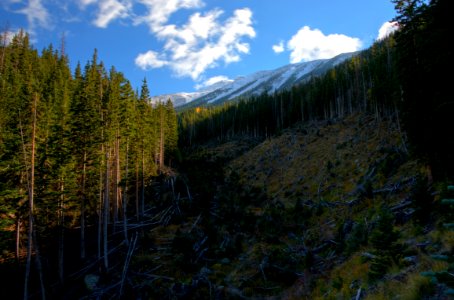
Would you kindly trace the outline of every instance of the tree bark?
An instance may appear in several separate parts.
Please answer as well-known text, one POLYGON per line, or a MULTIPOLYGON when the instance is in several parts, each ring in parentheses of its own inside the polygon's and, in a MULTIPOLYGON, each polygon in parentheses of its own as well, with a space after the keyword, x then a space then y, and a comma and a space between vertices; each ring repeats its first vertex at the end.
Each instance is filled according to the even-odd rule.
POLYGON ((121 194, 119 191, 120 166, 119 149, 119 142, 120 136, 119 138, 118 128, 116 131, 115 147, 114 150, 115 154, 114 156, 115 160, 114 175, 113 198, 112 200, 113 220, 113 225, 114 223, 113 229, 115 233, 115 225, 118 221, 119 198, 121 194))
POLYGON ((64 181, 62 177, 60 185, 61 196, 60 194, 59 213, 59 225, 60 233, 59 231, 58 252, 58 272, 60 283, 64 283, 64 232, 65 234, 64 227, 64 181))
MULTIPOLYGON (((45 291, 43 281, 42 271, 41 266, 41 262, 39 258, 39 254, 37 246, 35 245, 36 241, 36 236, 34 230, 34 191, 35 169, 36 136, 37 118, 37 107, 38 95, 35 93, 32 105, 32 128, 31 147, 30 170, 30 174, 28 182, 29 217, 28 241, 27 252, 27 258, 25 274, 24 293, 24 299, 28 299, 29 295, 28 288, 30 277, 31 264, 32 256, 33 249, 35 249, 37 260, 38 270, 40 279, 41 287, 42 298, 45 299, 45 291)), ((23 144, 24 150, 24 159, 26 159, 25 144, 23 144)), ((20 133, 23 135, 22 128, 20 133)))
POLYGON ((104 211, 103 218, 103 246, 104 264, 105 270, 107 273, 109 267, 108 260, 108 232, 109 210, 109 168, 109 151, 110 150, 106 149, 106 170, 104 186, 104 206, 103 213, 104 211))
POLYGON ((16 222, 16 249, 15 254, 16 252, 16 259, 19 264, 20 262, 20 240, 21 224, 21 220, 19 216, 18 215, 16 222))
MULTIPOLYGON (((98 208, 98 229, 97 236, 98 234, 97 245, 98 259, 101 259, 102 255, 101 256, 102 250, 102 238, 103 216, 104 198, 103 183, 103 165, 104 167, 103 160, 101 162, 101 166, 99 170, 99 188, 98 203, 99 201, 98 208)), ((102 154, 104 150, 104 148, 103 144, 101 148, 102 154)))
POLYGON ((139 207, 139 168, 138 161, 136 161, 135 170, 135 192, 136 216, 138 222, 140 218, 139 207))
POLYGON ((86 255, 85 242, 85 212, 86 198, 85 194, 86 174, 86 167, 87 153, 85 149, 83 157, 82 179, 82 183, 81 192, 82 190, 81 201, 80 222, 81 229, 80 234, 80 255, 81 259, 85 259, 86 255))
POLYGON ((114 221, 118 221, 118 211, 120 207, 121 200, 121 189, 120 182, 121 174, 120 153, 120 136, 119 129, 117 129, 117 137, 116 142, 117 140, 116 149, 117 147, 116 154, 116 177, 115 181, 116 195, 116 200, 115 198, 116 204, 116 210, 115 214, 117 215, 114 221))
POLYGON ((144 214, 144 189, 145 183, 144 185, 145 179, 145 161, 144 148, 142 148, 142 166, 141 183, 141 218, 143 218, 144 214))
POLYGON ((129 172, 128 168, 129 158, 129 140, 127 137, 126 144, 126 152, 125 173, 125 181, 123 193, 123 199, 122 203, 123 207, 123 219, 124 239, 127 245, 128 244, 128 240, 127 221, 127 207, 128 203, 127 199, 128 195, 128 180, 129 172))
POLYGON ((165 139, 164 132, 164 110, 162 106, 160 109, 160 145, 159 168, 161 173, 163 171, 164 163, 164 137, 165 139))

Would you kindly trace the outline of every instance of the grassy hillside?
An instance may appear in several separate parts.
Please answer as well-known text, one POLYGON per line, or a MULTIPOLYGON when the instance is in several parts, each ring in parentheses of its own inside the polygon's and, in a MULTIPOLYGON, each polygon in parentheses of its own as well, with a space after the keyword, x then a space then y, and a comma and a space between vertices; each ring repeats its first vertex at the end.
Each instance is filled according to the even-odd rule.
POLYGON ((436 205, 441 196, 434 192, 443 188, 427 186, 425 167, 408 156, 397 124, 392 120, 378 120, 371 116, 358 114, 341 120, 293 126, 280 135, 261 142, 239 138, 226 144, 209 143, 190 150, 175 184, 176 191, 183 181, 189 185, 191 196, 178 198, 178 210, 163 223, 144 233, 144 248, 133 258, 132 267, 136 273, 149 272, 149 281, 138 280, 142 283, 135 293, 152 298, 165 297, 192 299, 347 299, 360 295, 361 299, 392 299, 401 295, 403 299, 419 299, 425 295, 438 296, 444 288, 421 276, 420 271, 446 269, 446 263, 433 260, 430 255, 451 252, 454 235, 437 225, 444 221, 436 205))
MULTIPOLYGON (((313 299, 344 299, 361 294, 373 299, 389 299, 401 294, 406 299, 418 299, 430 285, 418 272, 434 267, 425 252, 427 246, 437 244, 438 250, 450 251, 452 245, 448 241, 449 237, 432 230, 433 223, 428 211, 423 223, 416 221, 421 211, 414 199, 422 185, 424 201, 434 201, 426 192, 424 166, 409 158, 396 123, 391 120, 375 120, 372 116, 356 115, 336 122, 317 122, 285 131, 281 136, 265 141, 247 153, 233 160, 227 169, 230 175, 237 174, 244 189, 255 192, 263 191, 262 202, 250 204, 245 208, 259 216, 272 217, 268 225, 282 228, 272 241, 262 238, 267 234, 266 229, 254 237, 262 243, 262 257, 270 257, 277 246, 279 254, 289 259, 295 259, 299 256, 307 257, 312 254, 310 263, 302 264, 296 282, 279 296, 298 299, 303 296, 313 299), (392 229, 399 233, 394 242, 399 248, 392 259, 388 261, 389 267, 383 267, 380 274, 376 275, 371 272, 371 264, 378 260, 374 243, 370 240, 378 230, 377 226, 384 210, 391 214, 392 229)), ((296 267, 291 260, 287 265, 296 267)), ((427 207, 433 207, 432 203, 426 203, 427 207)), ((385 249, 393 245, 383 245, 385 249)))

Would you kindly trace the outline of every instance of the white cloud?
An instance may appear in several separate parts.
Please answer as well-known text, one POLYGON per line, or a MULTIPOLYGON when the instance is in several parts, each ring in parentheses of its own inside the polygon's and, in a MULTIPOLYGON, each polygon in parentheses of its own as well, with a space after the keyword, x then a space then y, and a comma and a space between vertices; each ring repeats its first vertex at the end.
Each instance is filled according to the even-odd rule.
MULTIPOLYGON (((250 45, 247 40, 254 38, 256 34, 252 22, 252 11, 248 8, 236 9, 229 17, 220 9, 215 9, 200 11, 205 5, 204 0, 73 0, 80 10, 94 9, 94 16, 91 21, 94 26, 101 28, 106 28, 113 22, 120 19, 125 20, 136 25, 145 25, 149 28, 151 35, 157 39, 161 48, 147 49, 136 56, 135 62, 138 67, 145 69, 166 67, 171 69, 177 76, 190 77, 196 80, 208 69, 223 64, 227 64, 240 61, 242 56, 250 52, 250 45), (182 9, 187 10, 198 9, 182 22, 177 24, 171 21, 170 17, 182 9)), ((35 28, 42 27, 51 29, 50 23, 52 16, 44 5, 47 1, 41 0, 3 0, 10 4, 24 3, 21 10, 15 11, 27 15, 29 26, 29 31, 33 34, 35 28)), ((63 5, 58 7, 68 15, 68 6, 63 5)), ((82 19, 75 17, 66 19, 79 21, 82 19)))
POLYGON ((94 25, 101 28, 106 28, 109 24, 111 22, 118 18, 122 19, 130 17, 132 6, 132 0, 102 0, 98 1, 94 0, 79 0, 79 6, 83 9, 89 5, 97 3, 98 9, 97 13, 96 18, 93 22, 94 25))
POLYGON ((139 0, 138 2, 144 5, 148 10, 148 14, 144 16, 140 17, 135 20, 136 24, 145 23, 149 26, 150 30, 155 33, 160 31, 162 25, 166 23, 171 15, 178 10, 183 9, 199 8, 203 6, 203 2, 200 0, 139 0))
POLYGON ((17 12, 26 15, 29 26, 28 30, 31 35, 35 35, 35 31, 38 26, 50 29, 51 25, 50 21, 51 19, 49 14, 46 8, 42 4, 41 0, 29 0, 27 6, 17 11, 17 12))
POLYGON ((159 68, 164 66, 168 64, 167 61, 163 60, 159 58, 159 54, 151 50, 147 52, 142 54, 138 55, 135 60, 135 64, 144 70, 152 68, 159 68))
POLYGON ((198 90, 205 88, 217 83, 222 82, 229 81, 227 82, 232 82, 233 80, 225 76, 214 76, 216 77, 212 77, 200 83, 195 86, 195 89, 198 90))
POLYGON ((361 42, 358 38, 354 38, 341 34, 333 34, 325 35, 318 29, 312 29, 308 26, 304 26, 287 42, 287 49, 291 51, 290 58, 290 63, 295 63, 303 61, 308 61, 317 59, 330 58, 342 53, 355 51, 359 50, 361 46, 361 42))
POLYGON ((106 28, 109 23, 113 20, 117 18, 125 18, 129 16, 129 12, 133 4, 129 1, 106 0, 99 2, 99 13, 94 23, 97 27, 106 28))
POLYGON ((13 31, 7 30, 0 33, 0 45, 2 46, 9 45, 12 41, 15 35, 19 34, 19 30, 17 31, 13 31))
POLYGON ((283 41, 280 41, 279 44, 273 45, 272 48, 275 53, 281 53, 285 51, 284 45, 283 41))
POLYGON ((398 23, 396 22, 385 22, 380 28, 378 33, 377 40, 380 40, 385 38, 398 29, 398 23))
MULTIPOLYGON (((245 37, 255 38, 255 31, 252 25, 252 12, 247 8, 236 10, 233 15, 222 24, 218 19, 224 12, 218 9, 209 11, 204 14, 198 13, 193 14, 185 25, 166 24, 170 15, 179 8, 198 7, 202 5, 201 1, 191 0, 177 0, 169 1, 170 4, 160 11, 153 6, 157 0, 141 0, 151 5, 149 16, 155 16, 155 18, 147 19, 151 31, 165 43, 160 59, 160 63, 156 64, 156 56, 148 56, 151 62, 147 63, 145 54, 140 54, 135 61, 139 67, 147 66, 153 68, 164 66, 170 67, 177 76, 190 77, 196 80, 206 69, 214 67, 220 62, 228 63, 240 61, 240 55, 249 53, 249 44, 241 40, 245 37), (176 6, 177 2, 181 6, 176 6), (140 63, 137 62, 140 57, 140 63)), ((164 4, 158 1, 161 8, 164 4)))

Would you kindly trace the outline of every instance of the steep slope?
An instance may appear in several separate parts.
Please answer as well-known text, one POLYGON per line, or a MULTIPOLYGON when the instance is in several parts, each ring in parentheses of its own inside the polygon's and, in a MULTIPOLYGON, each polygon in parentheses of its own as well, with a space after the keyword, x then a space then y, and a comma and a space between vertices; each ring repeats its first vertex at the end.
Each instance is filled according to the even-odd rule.
MULTIPOLYGON (((224 143, 211 141, 186 151, 186 158, 179 166, 179 173, 151 183, 149 192, 155 196, 141 224, 132 224, 141 236, 128 270, 127 287, 123 292, 124 298, 169 299, 362 299, 415 299, 432 295, 436 299, 447 288, 433 283, 420 275, 423 270, 443 270, 448 264, 434 261, 429 254, 443 254, 451 252, 454 233, 437 229, 437 225, 447 220, 434 210, 433 197, 421 180, 426 177, 424 167, 409 156, 402 146, 402 136, 393 118, 377 119, 372 115, 358 114, 341 119, 298 124, 283 131, 281 135, 262 140, 240 135, 224 143), (421 222, 417 216, 434 216, 421 222)), ((115 296, 123 263, 119 263, 116 271, 110 270, 109 278, 115 278, 116 285, 102 278, 90 295, 115 296)))
POLYGON ((434 225, 438 217, 430 218, 435 208, 436 201, 426 185, 424 167, 408 155, 402 145, 402 138, 397 125, 392 119, 378 120, 371 116, 359 114, 341 120, 320 122, 296 126, 285 131, 280 136, 269 139, 231 161, 227 168, 228 178, 237 178, 236 183, 245 195, 242 202, 243 217, 256 219, 254 232, 248 239, 248 251, 242 255, 229 274, 237 286, 243 286, 243 291, 256 295, 271 286, 277 289, 264 292, 267 296, 272 295, 279 299, 348 299, 361 297, 361 299, 390 299, 399 296, 403 299, 418 299, 427 295, 436 295, 446 287, 431 285, 429 279, 419 275, 424 270, 442 270, 448 265, 432 259, 428 254, 452 252, 453 233, 435 230, 434 225), (249 274, 259 274, 245 282, 241 280, 249 274), (293 283, 283 283, 282 278, 293 278, 293 283))
MULTIPOLYGON (((234 219, 246 232, 244 252, 234 259, 230 268, 225 270, 227 285, 239 287, 245 296, 263 297, 272 295, 278 299, 349 299, 359 294, 366 299, 388 299, 399 294, 405 299, 411 299, 409 295, 430 293, 430 283, 418 273, 430 268, 443 268, 428 257, 424 247, 437 244, 432 251, 447 251, 451 248, 449 235, 437 235, 429 229, 415 234, 421 208, 413 201, 420 196, 430 203, 431 196, 427 194, 427 187, 420 183, 420 178, 425 178, 422 166, 406 154, 397 125, 393 120, 377 120, 373 117, 360 114, 332 122, 315 122, 286 130, 282 135, 267 140, 232 160, 226 169, 230 182, 241 188, 234 219), (380 275, 374 275, 376 271, 388 250, 394 257, 379 268, 380 275), (389 218, 389 231, 381 232, 380 219, 389 218), (378 242, 374 241, 374 236, 381 236, 378 242)), ((219 213, 227 214, 229 206, 220 204, 219 213)), ((427 216, 432 211, 429 205, 422 212, 427 216)), ((229 222, 229 217, 225 217, 221 222, 229 222)))
POLYGON ((437 266, 421 248, 434 243, 431 251, 442 252, 449 248, 449 239, 443 239, 429 229, 416 234, 417 226, 411 220, 416 213, 416 207, 412 199, 418 186, 418 178, 424 178, 423 168, 404 152, 398 126, 391 120, 377 120, 373 117, 359 114, 341 120, 297 125, 284 131, 282 135, 259 141, 243 137, 221 144, 214 142, 201 145, 191 150, 180 170, 191 190, 191 199, 178 198, 178 211, 171 220, 146 234, 155 245, 133 260, 133 268, 143 269, 146 262, 154 270, 152 278, 159 279, 135 291, 139 295, 146 295, 151 298, 199 299, 212 297, 223 299, 350 299, 360 293, 362 298, 380 296, 385 300, 391 295, 415 293, 422 294, 427 283, 418 273, 437 266), (378 279, 372 279, 374 267, 394 245, 400 245, 393 261, 394 267, 384 266, 378 279), (382 232, 379 220, 391 216, 392 220, 389 224, 393 230, 382 232), (373 237, 379 234, 388 240, 379 247, 373 237), (407 292, 407 284, 412 290, 407 292))
POLYGON ((278 137, 265 141, 250 152, 243 155, 232 162, 230 169, 239 174, 241 185, 266 191, 266 195, 270 200, 282 202, 285 207, 293 207, 297 200, 305 199, 313 201, 335 201, 341 205, 354 201, 358 196, 358 189, 363 189, 365 185, 372 184, 371 188, 376 189, 396 184, 389 175, 396 170, 404 160, 405 155, 400 149, 400 138, 395 124, 390 121, 375 122, 373 117, 353 116, 337 122, 314 122, 304 126, 298 126, 288 130, 278 137), (382 165, 389 159, 390 170, 382 170, 382 165))
POLYGON ((341 54, 333 58, 287 65, 274 70, 261 71, 245 76, 239 77, 232 81, 224 81, 216 83, 200 91, 192 93, 180 93, 156 96, 151 98, 153 102, 160 101, 165 101, 170 98, 176 108, 182 109, 199 106, 220 104, 233 99, 266 93, 271 94, 283 90, 290 89, 293 85, 304 82, 313 76, 321 75, 331 68, 356 54, 356 52, 341 54))

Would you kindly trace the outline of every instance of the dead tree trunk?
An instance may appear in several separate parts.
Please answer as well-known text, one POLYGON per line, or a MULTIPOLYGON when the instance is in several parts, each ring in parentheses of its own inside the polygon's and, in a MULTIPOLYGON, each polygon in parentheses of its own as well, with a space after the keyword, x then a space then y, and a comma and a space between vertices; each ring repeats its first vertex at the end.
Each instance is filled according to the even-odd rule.
POLYGON ((118 216, 119 210, 121 206, 121 202, 122 202, 120 181, 121 175, 120 152, 120 136, 119 129, 117 129, 117 135, 116 142, 117 140, 116 146, 117 150, 116 151, 116 171, 115 178, 116 198, 115 197, 116 205, 116 221, 118 221, 118 216))
POLYGON ((127 212, 128 198, 127 200, 128 194, 128 181, 129 171, 128 167, 129 159, 129 140, 127 137, 126 144, 126 152, 125 173, 125 177, 123 195, 123 199, 122 203, 123 207, 123 221, 124 237, 126 244, 128 244, 128 240, 127 221, 127 212))
MULTIPOLYGON (((120 137, 119 136, 118 128, 117 127, 116 134, 115 146, 114 150, 115 154, 114 156, 115 160, 114 170, 114 174, 113 179, 114 177, 113 196, 112 202, 113 218, 113 224, 116 224, 118 221, 118 217, 119 201, 121 193, 119 192, 120 164, 120 156, 119 151, 120 153, 119 141, 120 137)), ((114 228, 115 231, 115 225, 113 228, 114 228)))
POLYGON ((141 218, 143 219, 145 208, 144 209, 144 205, 145 199, 144 201, 145 194, 144 186, 145 188, 145 163, 144 146, 142 149, 142 165, 141 184, 141 218))
POLYGON ((64 180, 62 177, 60 184, 60 193, 61 191, 59 206, 59 228, 58 253, 58 272, 60 283, 64 283, 64 232, 65 234, 64 227, 64 180))
POLYGON ((81 227, 80 236, 80 255, 81 259, 85 259, 86 254, 85 251, 85 212, 86 198, 85 194, 86 174, 86 169, 87 153, 85 149, 83 157, 82 178, 81 195, 80 221, 80 225, 81 227))
MULTIPOLYGON (((41 263, 38 250, 36 243, 36 236, 34 230, 34 192, 35 170, 36 135, 37 119, 37 107, 38 95, 35 93, 32 105, 32 125, 31 148, 30 169, 30 173, 28 183, 29 224, 28 233, 27 259, 25 272, 24 295, 24 299, 28 299, 29 295, 28 290, 30 275, 32 255, 33 249, 35 249, 36 259, 40 279, 42 299, 45 299, 45 292, 42 273, 41 263)), ((23 140, 24 158, 27 166, 27 160, 22 128, 21 127, 22 142, 23 140)))
POLYGON ((110 150, 106 149, 106 164, 104 188, 104 198, 103 221, 103 248, 104 264, 105 270, 107 273, 109 267, 108 262, 108 233, 109 211, 109 171, 110 171, 109 164, 109 151, 110 150))
POLYGON ((138 222, 140 218, 139 207, 139 168, 138 161, 136 161, 135 170, 135 196, 136 216, 138 222))
POLYGON ((22 223, 21 220, 20 216, 17 216, 16 225, 16 250, 15 252, 16 256, 16 260, 19 264, 20 262, 20 241, 21 223, 22 223))
POLYGON ((165 139, 164 130, 164 110, 162 107, 160 110, 160 143, 159 162, 159 168, 162 173, 164 166, 164 137, 165 139))

